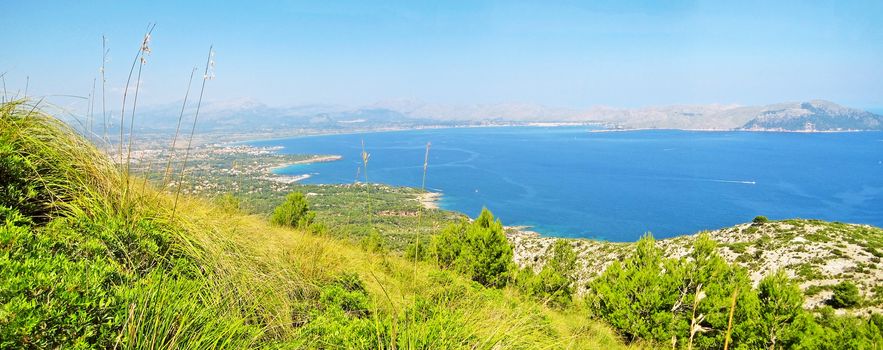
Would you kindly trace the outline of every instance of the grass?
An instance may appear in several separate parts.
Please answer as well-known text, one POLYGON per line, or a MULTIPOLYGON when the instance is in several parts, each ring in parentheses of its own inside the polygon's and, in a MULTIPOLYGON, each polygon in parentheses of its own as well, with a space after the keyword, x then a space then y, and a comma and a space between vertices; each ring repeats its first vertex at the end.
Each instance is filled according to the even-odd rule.
POLYGON ((0 171, 15 171, 17 175, 0 180, 4 186, 16 180, 26 192, 1 192, 4 210, 0 246, 0 347, 240 348, 623 348, 622 344, 609 328, 591 319, 582 310, 555 311, 521 297, 514 289, 487 289, 450 272, 419 262, 415 263, 397 256, 368 252, 344 240, 269 225, 264 216, 243 214, 199 198, 180 195, 174 214, 175 193, 165 193, 137 181, 129 181, 111 159, 58 120, 23 100, 0 105, 0 171))

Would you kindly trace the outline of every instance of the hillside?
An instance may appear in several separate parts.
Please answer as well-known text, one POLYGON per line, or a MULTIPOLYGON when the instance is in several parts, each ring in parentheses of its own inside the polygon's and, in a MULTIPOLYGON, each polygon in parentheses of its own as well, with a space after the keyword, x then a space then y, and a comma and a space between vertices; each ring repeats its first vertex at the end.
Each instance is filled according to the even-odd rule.
POLYGON ((883 130, 883 116, 860 110, 841 106, 828 101, 814 100, 814 101, 770 107, 766 108, 739 129, 743 130, 782 131, 840 131, 863 130, 883 130))
MULTIPOLYGON (((227 192, 213 198, 180 196, 174 182, 191 189, 219 190, 226 187, 202 186, 204 179, 185 180, 189 168, 170 173, 177 180, 165 181, 166 175, 134 177, 124 162, 114 162, 98 148, 58 120, 22 100, 0 105, 0 348, 261 348, 555 349, 682 348, 716 349, 732 343, 733 348, 874 348, 883 343, 883 316, 860 313, 878 306, 877 292, 860 294, 854 283, 833 286, 836 303, 808 312, 798 283, 825 278, 842 280, 865 279, 865 289, 876 282, 879 229, 831 223, 791 221, 745 225, 715 233, 656 242, 648 236, 633 244, 531 237, 509 244, 502 222, 485 209, 473 220, 427 207, 425 192, 373 184, 330 186, 294 186, 286 183, 262 193, 251 190, 272 180, 261 177, 244 188, 239 180, 235 186, 258 198, 253 208, 271 208, 272 214, 244 215, 240 199, 227 192), (783 259, 808 259, 804 265, 789 265, 795 276, 765 270, 783 259), (575 296, 574 290, 585 289, 588 281, 590 292, 575 296), (728 262, 744 263, 752 272, 728 262), (296 187, 310 192, 289 192, 296 187), (518 262, 535 268, 518 268, 518 262)), ((200 166, 228 168, 207 157, 200 166)), ((240 178, 236 171, 224 171, 225 177, 240 178)), ((304 160, 282 157, 277 162, 304 160)))
MULTIPOLYGON (((799 283, 807 297, 804 303, 805 308, 812 309, 824 306, 831 296, 831 288, 841 281, 852 281, 858 285, 866 302, 862 307, 851 312, 856 313, 883 310, 883 266, 880 262, 883 251, 883 229, 870 226, 826 222, 815 220, 785 220, 762 223, 748 223, 708 232, 711 238, 719 243, 718 251, 725 260, 746 268, 752 281, 756 285, 767 274, 780 268, 799 283)), ((634 243, 617 243, 580 239, 567 239, 578 253, 581 267, 578 282, 584 293, 588 282, 600 274, 612 263, 628 256, 634 249, 634 243)), ((510 230, 509 237, 515 248, 515 259, 520 265, 538 268, 543 264, 543 253, 558 239, 539 236, 533 233, 510 230)), ((681 258, 686 256, 697 235, 684 235, 673 238, 660 240, 658 243, 668 257, 681 258)))
POLYGON ((67 126, 22 100, 0 105, 0 283, 0 348, 425 348, 622 348, 612 330, 579 314, 579 310, 559 311, 520 297, 515 290, 485 288, 454 273, 381 252, 371 251, 308 230, 271 226, 263 216, 243 215, 233 207, 186 196, 180 198, 134 178, 67 126))

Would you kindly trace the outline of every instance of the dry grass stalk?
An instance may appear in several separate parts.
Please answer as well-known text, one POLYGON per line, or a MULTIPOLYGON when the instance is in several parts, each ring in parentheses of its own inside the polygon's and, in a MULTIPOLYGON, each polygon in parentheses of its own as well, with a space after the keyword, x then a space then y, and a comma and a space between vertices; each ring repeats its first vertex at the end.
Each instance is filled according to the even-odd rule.
POLYGON ((692 350, 693 346, 693 341, 696 333, 706 331, 706 329, 701 326, 701 322, 705 320, 705 315, 700 314, 697 317, 696 312, 700 301, 705 298, 706 294, 702 289, 702 285, 701 283, 696 287, 696 291, 692 311, 690 329, 689 341, 688 346, 688 350, 692 350))
POLYGON ((178 137, 180 133, 180 129, 183 119, 184 112, 188 101, 194 75, 197 70, 197 67, 193 67, 188 83, 187 88, 177 123, 175 134, 169 149, 169 153, 167 163, 163 174, 162 185, 162 190, 166 187, 171 177, 171 166, 176 147, 178 137))
POLYGON ((187 164, 192 146, 192 143, 199 115, 202 99, 203 99, 206 81, 214 79, 214 73, 213 69, 215 64, 213 46, 210 46, 202 83, 195 113, 193 122, 184 157, 181 171, 176 189, 175 199, 173 204, 172 215, 174 217, 180 195, 181 186, 185 178, 187 164))
POLYGON ((728 318, 728 325, 725 337, 725 343, 723 349, 728 350, 729 345, 731 341, 732 330, 734 313, 736 305, 739 289, 734 289, 731 301, 731 305, 728 318))

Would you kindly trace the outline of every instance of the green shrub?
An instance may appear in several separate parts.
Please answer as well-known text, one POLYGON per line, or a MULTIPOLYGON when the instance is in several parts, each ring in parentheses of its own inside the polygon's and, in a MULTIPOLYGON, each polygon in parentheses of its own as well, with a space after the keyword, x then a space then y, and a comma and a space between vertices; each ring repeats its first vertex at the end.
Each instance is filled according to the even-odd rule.
POLYGON ((560 239, 547 249, 546 256, 546 262, 539 274, 535 274, 529 267, 520 270, 516 277, 518 288, 524 293, 548 305, 559 308, 564 308, 571 304, 574 292, 573 283, 575 279, 577 256, 568 240, 560 239))
POLYGON ((756 216, 753 220, 752 222, 757 225, 762 225, 769 222, 768 218, 765 216, 756 216))
POLYGON ((430 256, 440 267, 447 268, 452 268, 455 262, 460 255, 463 243, 466 239, 465 234, 468 222, 464 220, 458 223, 449 225, 443 229, 441 233, 432 237, 429 250, 430 256))
POLYGON ((271 223, 276 225, 300 228, 306 228, 310 226, 315 218, 315 214, 310 210, 306 199, 302 193, 298 192, 293 192, 288 195, 284 203, 276 207, 271 217, 271 223))
POLYGON ((616 261, 597 278, 590 283, 591 291, 589 301, 598 315, 630 340, 642 339, 669 344, 674 341, 678 344, 684 344, 689 341, 691 323, 710 331, 697 333, 692 344, 700 348, 714 348, 722 346, 728 322, 728 315, 734 291, 738 289, 737 306, 734 315, 734 323, 740 327, 734 330, 733 345, 745 343, 745 339, 740 338, 743 328, 749 325, 754 313, 750 300, 753 296, 747 274, 743 269, 727 264, 716 252, 714 242, 706 235, 701 235, 694 244, 687 259, 677 259, 664 258, 660 249, 651 235, 647 235, 637 242, 635 254, 621 262, 616 261))
POLYGON ((45 204, 49 202, 51 198, 38 181, 28 181, 34 177, 34 165, 29 162, 27 158, 17 152, 15 147, 4 133, 0 133, 0 205, 9 208, 19 208, 22 214, 29 217, 36 217, 45 216, 47 211, 45 204))
POLYGON ((513 264, 513 251, 504 233, 502 224, 499 220, 495 220, 491 212, 485 208, 476 220, 467 227, 465 236, 466 240, 457 263, 458 269, 475 281, 485 286, 492 287, 500 287, 505 286, 510 276, 509 272, 513 264))
POLYGON ((800 338, 800 328, 810 321, 806 318, 810 316, 802 308, 804 296, 798 285, 787 277, 784 271, 779 270, 772 274, 765 276, 759 283, 757 289, 757 311, 756 316, 753 320, 754 324, 747 333, 753 334, 752 340, 755 345, 770 348, 791 348, 800 338))
POLYGON ((832 307, 839 308, 847 308, 856 306, 861 303, 861 297, 858 289, 856 285, 849 281, 842 281, 833 287, 833 295, 829 302, 832 307))
POLYGON ((490 287, 502 287, 506 285, 514 268, 512 248, 505 235, 502 224, 499 220, 495 220, 492 213, 484 207, 478 218, 471 222, 464 222, 449 225, 438 235, 433 237, 430 250, 430 255, 435 258, 439 266, 446 268, 453 268, 481 284, 490 287))

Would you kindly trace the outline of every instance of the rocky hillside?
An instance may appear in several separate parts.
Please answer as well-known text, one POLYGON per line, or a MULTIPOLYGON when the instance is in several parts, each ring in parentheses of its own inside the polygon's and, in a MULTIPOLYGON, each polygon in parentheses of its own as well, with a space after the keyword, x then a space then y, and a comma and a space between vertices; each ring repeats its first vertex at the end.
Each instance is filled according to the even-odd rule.
MULTIPOLYGON (((883 304, 883 266, 880 261, 883 256, 883 229, 870 226, 826 222, 815 220, 787 220, 756 224, 749 223, 708 232, 719 244, 719 252, 726 259, 746 268, 755 284, 765 275, 781 268, 799 281, 807 296, 805 307, 812 308, 821 306, 830 298, 832 286, 844 280, 850 280, 859 286, 865 300, 862 310, 879 310, 883 304)), ((588 281, 599 274, 612 262, 626 257, 634 247, 634 243, 617 243, 578 239, 571 239, 572 244, 580 257, 581 270, 578 279, 579 290, 583 292, 588 281)), ((545 250, 558 238, 542 237, 534 233, 515 230, 510 230, 509 237, 515 248, 515 260, 520 266, 542 267, 545 250)), ((685 257, 697 235, 687 235, 657 241, 670 257, 685 257)))
POLYGON ((828 101, 815 100, 809 102, 771 106, 763 111, 756 117, 745 124, 741 129, 746 130, 772 130, 795 131, 837 131, 860 130, 883 130, 883 117, 872 113, 856 109, 844 107, 828 101))

